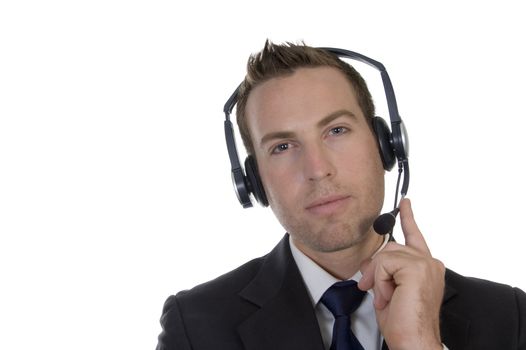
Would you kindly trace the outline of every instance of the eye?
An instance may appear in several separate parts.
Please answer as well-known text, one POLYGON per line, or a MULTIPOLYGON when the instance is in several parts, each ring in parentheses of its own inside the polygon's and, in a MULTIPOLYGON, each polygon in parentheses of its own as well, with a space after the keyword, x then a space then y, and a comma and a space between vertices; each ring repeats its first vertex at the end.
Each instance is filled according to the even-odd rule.
POLYGON ((274 147, 271 151, 272 154, 277 154, 282 153, 287 150, 289 149, 290 145, 289 143, 281 143, 274 147))
POLYGON ((345 127, 334 127, 329 130, 329 134, 332 135, 338 135, 343 134, 349 131, 349 129, 345 127))

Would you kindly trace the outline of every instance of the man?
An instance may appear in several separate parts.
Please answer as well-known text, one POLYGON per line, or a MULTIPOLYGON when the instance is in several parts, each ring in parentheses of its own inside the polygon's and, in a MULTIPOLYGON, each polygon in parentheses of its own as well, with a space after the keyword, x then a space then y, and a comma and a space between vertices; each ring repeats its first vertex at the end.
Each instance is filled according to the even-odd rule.
POLYGON ((339 349, 340 342, 347 342, 352 349, 526 349, 526 295, 520 290, 486 281, 462 277, 444 268, 441 262, 433 258, 415 222, 409 200, 403 200, 400 205, 401 224, 406 245, 388 240, 374 232, 373 225, 382 207, 384 195, 384 170, 372 122, 374 106, 364 81, 354 69, 330 53, 302 45, 277 45, 267 42, 262 52, 250 58, 247 75, 240 89, 237 104, 238 124, 248 153, 254 158, 269 205, 288 233, 272 252, 212 281, 170 297, 165 304, 161 321, 164 330, 159 337, 158 350, 180 349, 339 349), (353 287, 353 296, 357 301, 352 313, 333 311, 334 291, 346 284, 353 287))

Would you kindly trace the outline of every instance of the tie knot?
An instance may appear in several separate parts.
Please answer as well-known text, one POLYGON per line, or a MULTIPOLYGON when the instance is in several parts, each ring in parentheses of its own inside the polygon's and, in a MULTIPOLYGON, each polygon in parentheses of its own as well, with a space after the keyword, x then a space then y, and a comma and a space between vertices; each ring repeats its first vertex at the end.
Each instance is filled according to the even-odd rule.
POLYGON ((353 280, 349 280, 347 281, 337 282, 330 287, 322 296, 321 301, 331 312, 335 318, 341 316, 348 316, 356 310, 362 301, 366 292, 360 290, 357 286, 357 282, 353 280))

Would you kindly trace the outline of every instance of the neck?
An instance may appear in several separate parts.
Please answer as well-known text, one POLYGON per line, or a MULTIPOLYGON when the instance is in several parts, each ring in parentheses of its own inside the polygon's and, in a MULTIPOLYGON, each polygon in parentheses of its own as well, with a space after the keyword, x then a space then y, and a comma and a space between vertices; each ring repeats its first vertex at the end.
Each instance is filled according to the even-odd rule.
POLYGON ((377 234, 371 229, 364 240, 349 247, 340 250, 329 252, 323 252, 315 250, 303 244, 292 236, 292 241, 297 248, 321 267, 336 278, 342 280, 346 280, 352 277, 360 268, 361 263, 365 260, 371 258, 374 253, 379 249, 384 241, 384 237, 377 234))

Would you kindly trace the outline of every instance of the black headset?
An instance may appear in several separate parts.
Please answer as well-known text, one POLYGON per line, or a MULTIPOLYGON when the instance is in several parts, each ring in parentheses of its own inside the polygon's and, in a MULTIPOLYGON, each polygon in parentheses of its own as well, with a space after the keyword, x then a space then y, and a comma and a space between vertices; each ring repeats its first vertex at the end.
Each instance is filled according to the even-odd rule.
MULTIPOLYGON (((399 174, 396 193, 398 194, 398 188, 402 171, 405 175, 401 191, 402 198, 406 195, 409 184, 409 167, 408 158, 409 148, 407 132, 398 111, 395 95, 389 76, 383 64, 359 53, 347 50, 335 48, 321 48, 341 58, 351 59, 365 63, 377 69, 381 74, 387 102, 391 125, 391 131, 385 120, 379 117, 373 117, 373 127, 377 140, 384 169, 390 171, 398 160, 399 174)), ((225 135, 231 167, 231 175, 237 197, 244 208, 252 207, 251 195, 263 206, 268 206, 268 201, 258 170, 256 160, 251 154, 246 158, 243 169, 241 165, 237 151, 232 123, 229 118, 236 104, 239 90, 239 85, 224 105, 225 121, 224 120, 225 135)), ((395 211, 398 205, 396 195, 395 202, 395 211)))

